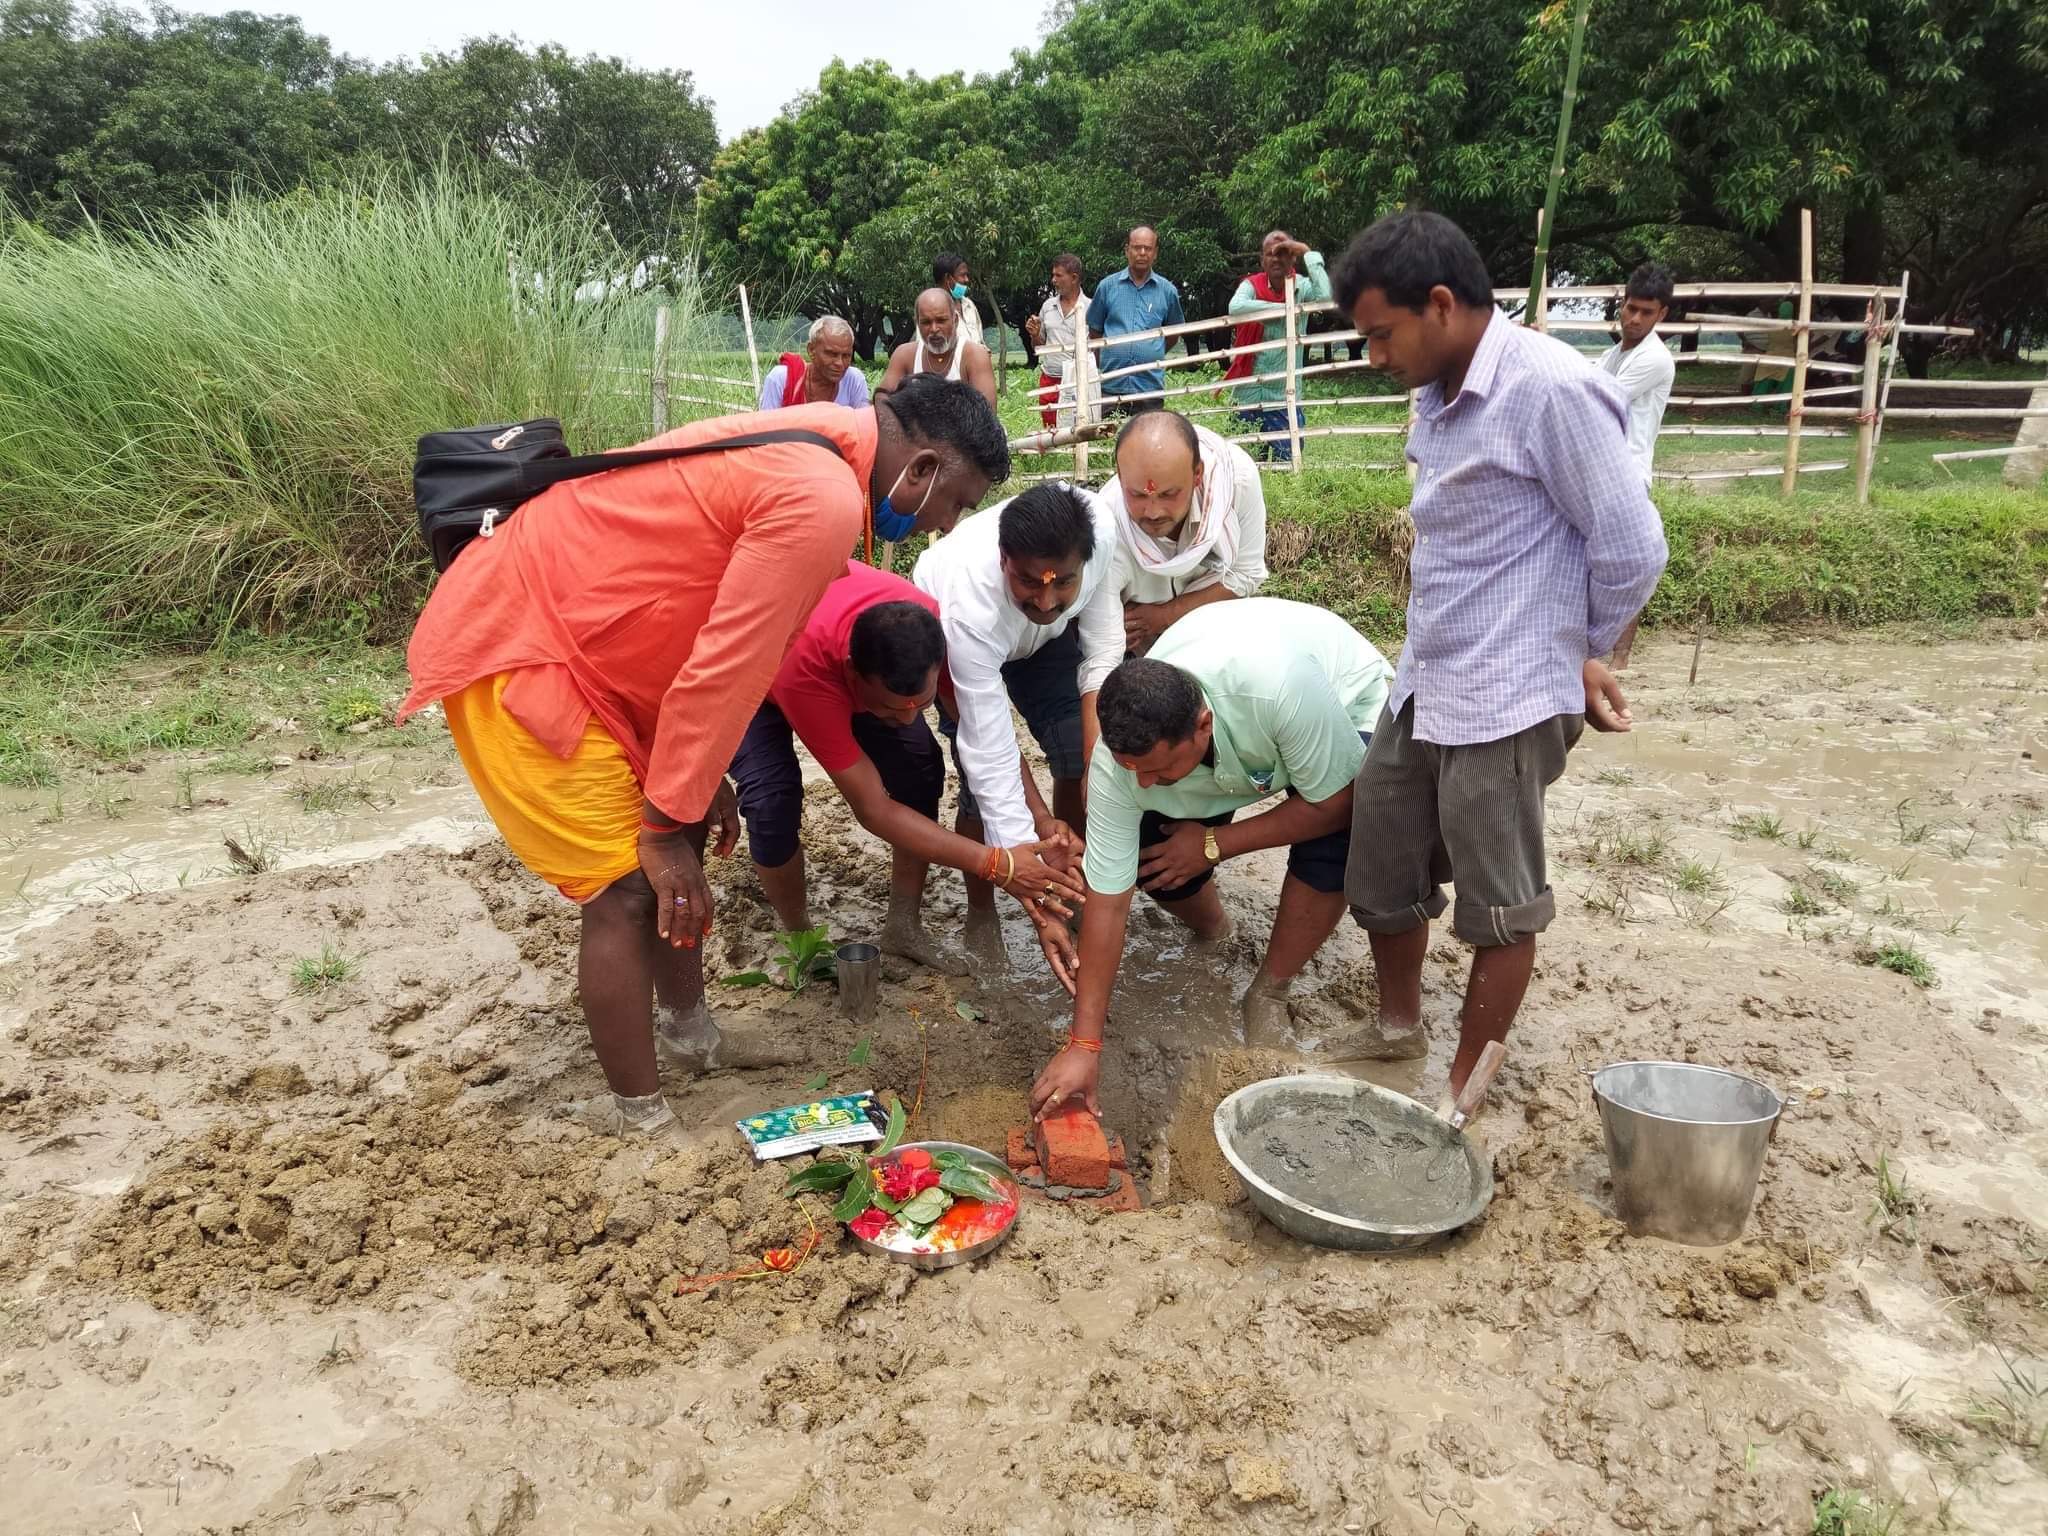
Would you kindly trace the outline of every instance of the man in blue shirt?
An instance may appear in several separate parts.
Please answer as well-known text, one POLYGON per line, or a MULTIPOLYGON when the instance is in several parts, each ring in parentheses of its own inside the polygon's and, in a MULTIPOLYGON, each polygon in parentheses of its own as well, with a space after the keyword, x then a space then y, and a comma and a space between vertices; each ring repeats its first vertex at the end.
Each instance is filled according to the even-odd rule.
MULTIPOLYGON (((1181 324, 1184 317, 1177 287, 1154 270, 1158 246, 1156 231, 1141 224, 1127 234, 1126 268, 1100 281, 1086 314, 1088 330, 1092 338, 1111 338, 1181 324)), ((1165 387, 1164 370, 1154 367, 1139 372, 1101 379, 1104 414, 1131 414, 1160 407, 1159 392, 1165 387), (1133 401, 1132 395, 1150 396, 1133 401)), ((1165 338, 1153 338, 1103 349, 1098 370, 1105 376, 1119 369, 1163 362, 1168 347, 1165 338)), ((1186 341, 1191 356, 1195 353, 1191 336, 1186 341)))

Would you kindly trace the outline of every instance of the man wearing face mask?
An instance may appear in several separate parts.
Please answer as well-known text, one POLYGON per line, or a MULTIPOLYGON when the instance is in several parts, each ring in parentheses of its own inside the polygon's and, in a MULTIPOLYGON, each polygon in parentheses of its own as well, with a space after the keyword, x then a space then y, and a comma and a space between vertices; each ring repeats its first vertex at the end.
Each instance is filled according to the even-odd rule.
POLYGON ((998 884, 1028 906, 1049 902, 1058 915, 1070 910, 1062 898, 1079 898, 1079 875, 1044 862, 1057 848, 1037 841, 998 850, 946 830, 936 821, 945 777, 944 759, 922 712, 935 699, 957 713, 937 602, 904 578, 856 561, 829 587, 784 661, 743 739, 731 769, 757 875, 784 932, 810 928, 800 830, 804 788, 793 740, 798 738, 839 789, 858 823, 892 849, 889 906, 880 941, 884 950, 957 975, 967 963, 931 937, 920 918, 929 865, 939 863, 998 884))
POLYGON ((1119 432, 1115 449, 1116 473, 1101 494, 1118 524, 1117 583, 1122 602, 1127 654, 1141 655, 1177 620, 1211 603, 1256 595, 1265 580, 1266 515, 1259 470, 1245 450, 1176 413, 1162 410, 1132 417, 1119 432))
POLYGON ((903 526, 944 531, 1010 470, 1005 434, 993 411, 975 391, 939 380, 917 380, 865 411, 818 404, 693 423, 643 446, 681 447, 796 429, 823 441, 782 441, 624 467, 553 486, 464 550, 435 586, 407 649, 413 684, 398 718, 439 700, 467 772, 508 846, 527 867, 580 906, 579 990, 586 1023, 610 1092, 568 1108, 578 1120, 601 1131, 669 1137, 680 1132, 659 1088, 656 1039, 672 1060, 698 1070, 736 1058, 705 1010, 699 946, 713 919, 701 858, 708 841, 729 852, 739 829, 725 769, 805 619, 845 564, 872 501, 882 522, 900 500, 914 511, 903 526))
POLYGON ((970 294, 971 276, 969 264, 964 256, 948 251, 935 256, 931 266, 933 286, 946 290, 952 300, 961 339, 979 345, 985 345, 983 323, 970 294))
POLYGON ((1260 849, 1288 847, 1287 869, 1265 957, 1242 1002, 1248 1040, 1271 1043, 1287 1025, 1289 988, 1344 915, 1353 781, 1393 672, 1379 652, 1337 615, 1308 605, 1262 598, 1200 610, 1172 626, 1147 658, 1128 659, 1109 674, 1099 694, 1101 745, 1090 766, 1090 831, 1084 870, 1089 898, 1082 917, 1078 984, 1070 1040, 1039 1075, 1030 1093, 1034 1116, 1078 1100, 1099 1114, 1096 1094, 1104 1029, 1134 893, 1139 886, 1202 940, 1215 941, 1232 932, 1213 877, 1219 863, 1260 849), (1284 792, 1285 798, 1258 814, 1234 821, 1237 811, 1284 792))
POLYGON ((991 406, 997 401, 993 368, 985 347, 960 338, 954 302, 946 290, 932 287, 919 294, 914 309, 918 338, 895 347, 878 391, 883 394, 909 379, 929 375, 964 382, 976 389, 991 406))
MULTIPOLYGON (((1048 482, 964 522, 952 535, 927 547, 913 571, 913 581, 939 604, 958 713, 943 725, 953 734, 962 787, 957 831, 998 848, 1036 840, 1069 839, 1075 853, 1086 828, 1082 778, 1095 740, 1094 693, 1123 654, 1123 630, 1113 577, 1116 530, 1100 498, 1071 485, 1048 482), (1049 806, 1023 763, 1011 712, 1014 705, 1046 755, 1054 786, 1049 806)), ((995 931, 994 893, 988 884, 969 879, 969 935, 986 948, 995 931)), ((1033 911, 1042 942, 1064 979, 1071 942, 1064 925, 1033 911)))

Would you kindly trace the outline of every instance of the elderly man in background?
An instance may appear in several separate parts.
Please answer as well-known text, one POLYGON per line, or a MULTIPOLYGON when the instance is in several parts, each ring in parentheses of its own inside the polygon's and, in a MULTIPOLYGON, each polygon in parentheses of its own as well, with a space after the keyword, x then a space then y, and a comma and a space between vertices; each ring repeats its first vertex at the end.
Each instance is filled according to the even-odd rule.
MULTIPOLYGON (((1287 365, 1285 345, 1285 315, 1262 320, 1247 319, 1232 331, 1233 348, 1269 343, 1265 349, 1232 357, 1224 379, 1244 379, 1233 389, 1238 418, 1258 433, 1287 433, 1289 424, 1284 378, 1261 378, 1283 373, 1287 365)), ((1332 296, 1323 256, 1281 229, 1267 233, 1261 244, 1261 269, 1239 282, 1227 310, 1233 318, 1253 315, 1271 305, 1285 304, 1287 279, 1294 277, 1296 304, 1320 303, 1332 296)), ((1255 444, 1254 453, 1273 462, 1292 463, 1292 443, 1284 436, 1255 444)), ((1293 413, 1296 426, 1305 419, 1298 402, 1293 413)))
POLYGON ((699 942, 712 928, 712 901, 700 861, 708 842, 729 853, 739 822, 725 769, 809 615, 846 563, 871 507, 879 521, 899 500, 913 527, 943 531, 1010 471, 1006 436, 991 407, 972 390, 938 380, 921 382, 858 412, 824 404, 696 422, 655 440, 650 448, 732 445, 693 456, 635 464, 555 485, 464 550, 435 585, 407 648, 413 682, 398 719, 439 701, 468 777, 514 856, 582 909, 577 992, 608 1093, 568 1108, 595 1130, 674 1139, 682 1129, 661 1093, 656 1049, 697 1070, 731 1057, 705 1007, 699 942), (775 429, 803 439, 733 446, 733 440, 775 429))
POLYGON ((971 296, 971 275, 968 260, 957 252, 940 252, 932 262, 932 280, 935 287, 945 289, 952 301, 961 339, 985 346, 983 323, 971 296))
POLYGON ((1083 865, 1087 887, 1069 1042, 1040 1073, 1029 1095, 1034 1116, 1077 1100, 1096 1113, 1100 1055, 1132 901, 1139 887, 1202 941, 1218 942, 1234 930, 1213 878, 1221 862, 1263 849, 1287 847, 1287 866, 1264 958, 1241 1003, 1249 1042, 1272 1042, 1286 1029, 1291 985, 1344 916, 1355 775, 1393 674, 1381 654, 1340 617, 1318 608, 1271 598, 1205 609, 1175 624, 1149 657, 1125 660, 1102 683, 1099 701, 1101 744, 1090 764, 1090 831, 1083 865), (1236 813, 1284 792, 1269 808, 1239 821, 1236 813))
POLYGON ((810 327, 804 354, 784 353, 762 381, 757 408, 764 411, 806 404, 835 404, 856 409, 869 404, 870 396, 865 376, 853 366, 855 341, 850 323, 833 314, 817 318, 810 327))
MULTIPOLYGON (((1127 267, 1105 278, 1098 286, 1086 313, 1089 336, 1110 339, 1183 323, 1182 303, 1176 286, 1154 270, 1158 249, 1158 234, 1148 225, 1139 225, 1129 232, 1126 245, 1127 267)), ((1113 378, 1106 376, 1118 369, 1163 363, 1168 348, 1165 338, 1155 337, 1106 348, 1101 356, 1101 391, 1105 413, 1130 414, 1158 408, 1165 377, 1159 366, 1113 378)), ((1192 333, 1184 340, 1191 357, 1196 353, 1192 333)))
POLYGON ((969 384, 993 406, 996 400, 996 386, 990 358, 984 346, 961 338, 953 300, 946 290, 934 287, 918 294, 914 310, 918 338, 894 348, 878 391, 885 393, 912 377, 927 374, 969 384))
POLYGON ((1210 603, 1255 596, 1265 579, 1266 513, 1258 469, 1243 448, 1171 411, 1137 415, 1124 425, 1115 444, 1116 473, 1101 494, 1118 526, 1116 583, 1122 598, 1126 652, 1142 656, 1175 621, 1210 603))
POLYGON ((1038 313, 1026 321, 1026 333, 1040 357, 1039 397, 1042 423, 1047 429, 1070 426, 1075 422, 1076 357, 1090 297, 1083 290, 1082 265, 1077 255, 1063 252, 1053 259, 1050 278, 1052 291, 1038 313))

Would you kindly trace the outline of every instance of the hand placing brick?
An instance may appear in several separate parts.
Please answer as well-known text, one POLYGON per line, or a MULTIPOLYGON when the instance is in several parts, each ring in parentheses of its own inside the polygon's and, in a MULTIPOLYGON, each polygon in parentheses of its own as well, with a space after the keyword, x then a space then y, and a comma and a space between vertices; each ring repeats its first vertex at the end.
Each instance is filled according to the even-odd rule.
POLYGON ((1098 1120, 1084 1107, 1077 1105, 1047 1116, 1036 1124, 1035 1138, 1039 1161, 1048 1182, 1078 1189, 1106 1189, 1109 1183, 1110 1161, 1108 1144, 1098 1120))

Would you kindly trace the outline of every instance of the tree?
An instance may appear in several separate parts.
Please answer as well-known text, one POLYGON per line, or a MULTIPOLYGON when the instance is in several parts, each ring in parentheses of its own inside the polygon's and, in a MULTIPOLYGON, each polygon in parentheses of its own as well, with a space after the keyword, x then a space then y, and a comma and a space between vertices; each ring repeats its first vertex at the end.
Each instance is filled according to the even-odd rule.
POLYGON ((817 87, 765 127, 743 134, 718 155, 698 199, 698 225, 710 264, 733 278, 783 287, 793 307, 807 316, 838 313, 854 327, 858 353, 871 356, 887 311, 883 299, 849 277, 841 258, 851 232, 896 203, 906 187, 908 167, 939 147, 918 142, 937 133, 929 117, 913 117, 913 106, 929 107, 950 88, 948 83, 900 79, 885 65, 873 61, 852 67, 836 61, 821 73, 817 87))
POLYGON ((526 181, 587 195, 614 239, 630 257, 665 252, 692 215, 697 190, 718 149, 711 104, 696 93, 689 71, 635 71, 616 58, 574 57, 553 44, 528 52, 516 39, 490 38, 467 41, 459 53, 430 56, 417 65, 395 64, 349 93, 362 144, 370 151, 420 164, 450 151, 490 172, 508 190, 526 181))
POLYGON ((991 290, 1002 313, 1001 296, 1029 291, 1044 278, 1043 233, 1049 223, 1045 181, 1034 168, 1008 163, 993 146, 981 144, 937 166, 912 167, 903 201, 863 223, 849 236, 838 265, 848 282, 895 314, 908 315, 914 295, 929 285, 931 253, 946 249, 966 252, 979 284, 991 290), (892 308, 886 295, 897 296, 892 308))

